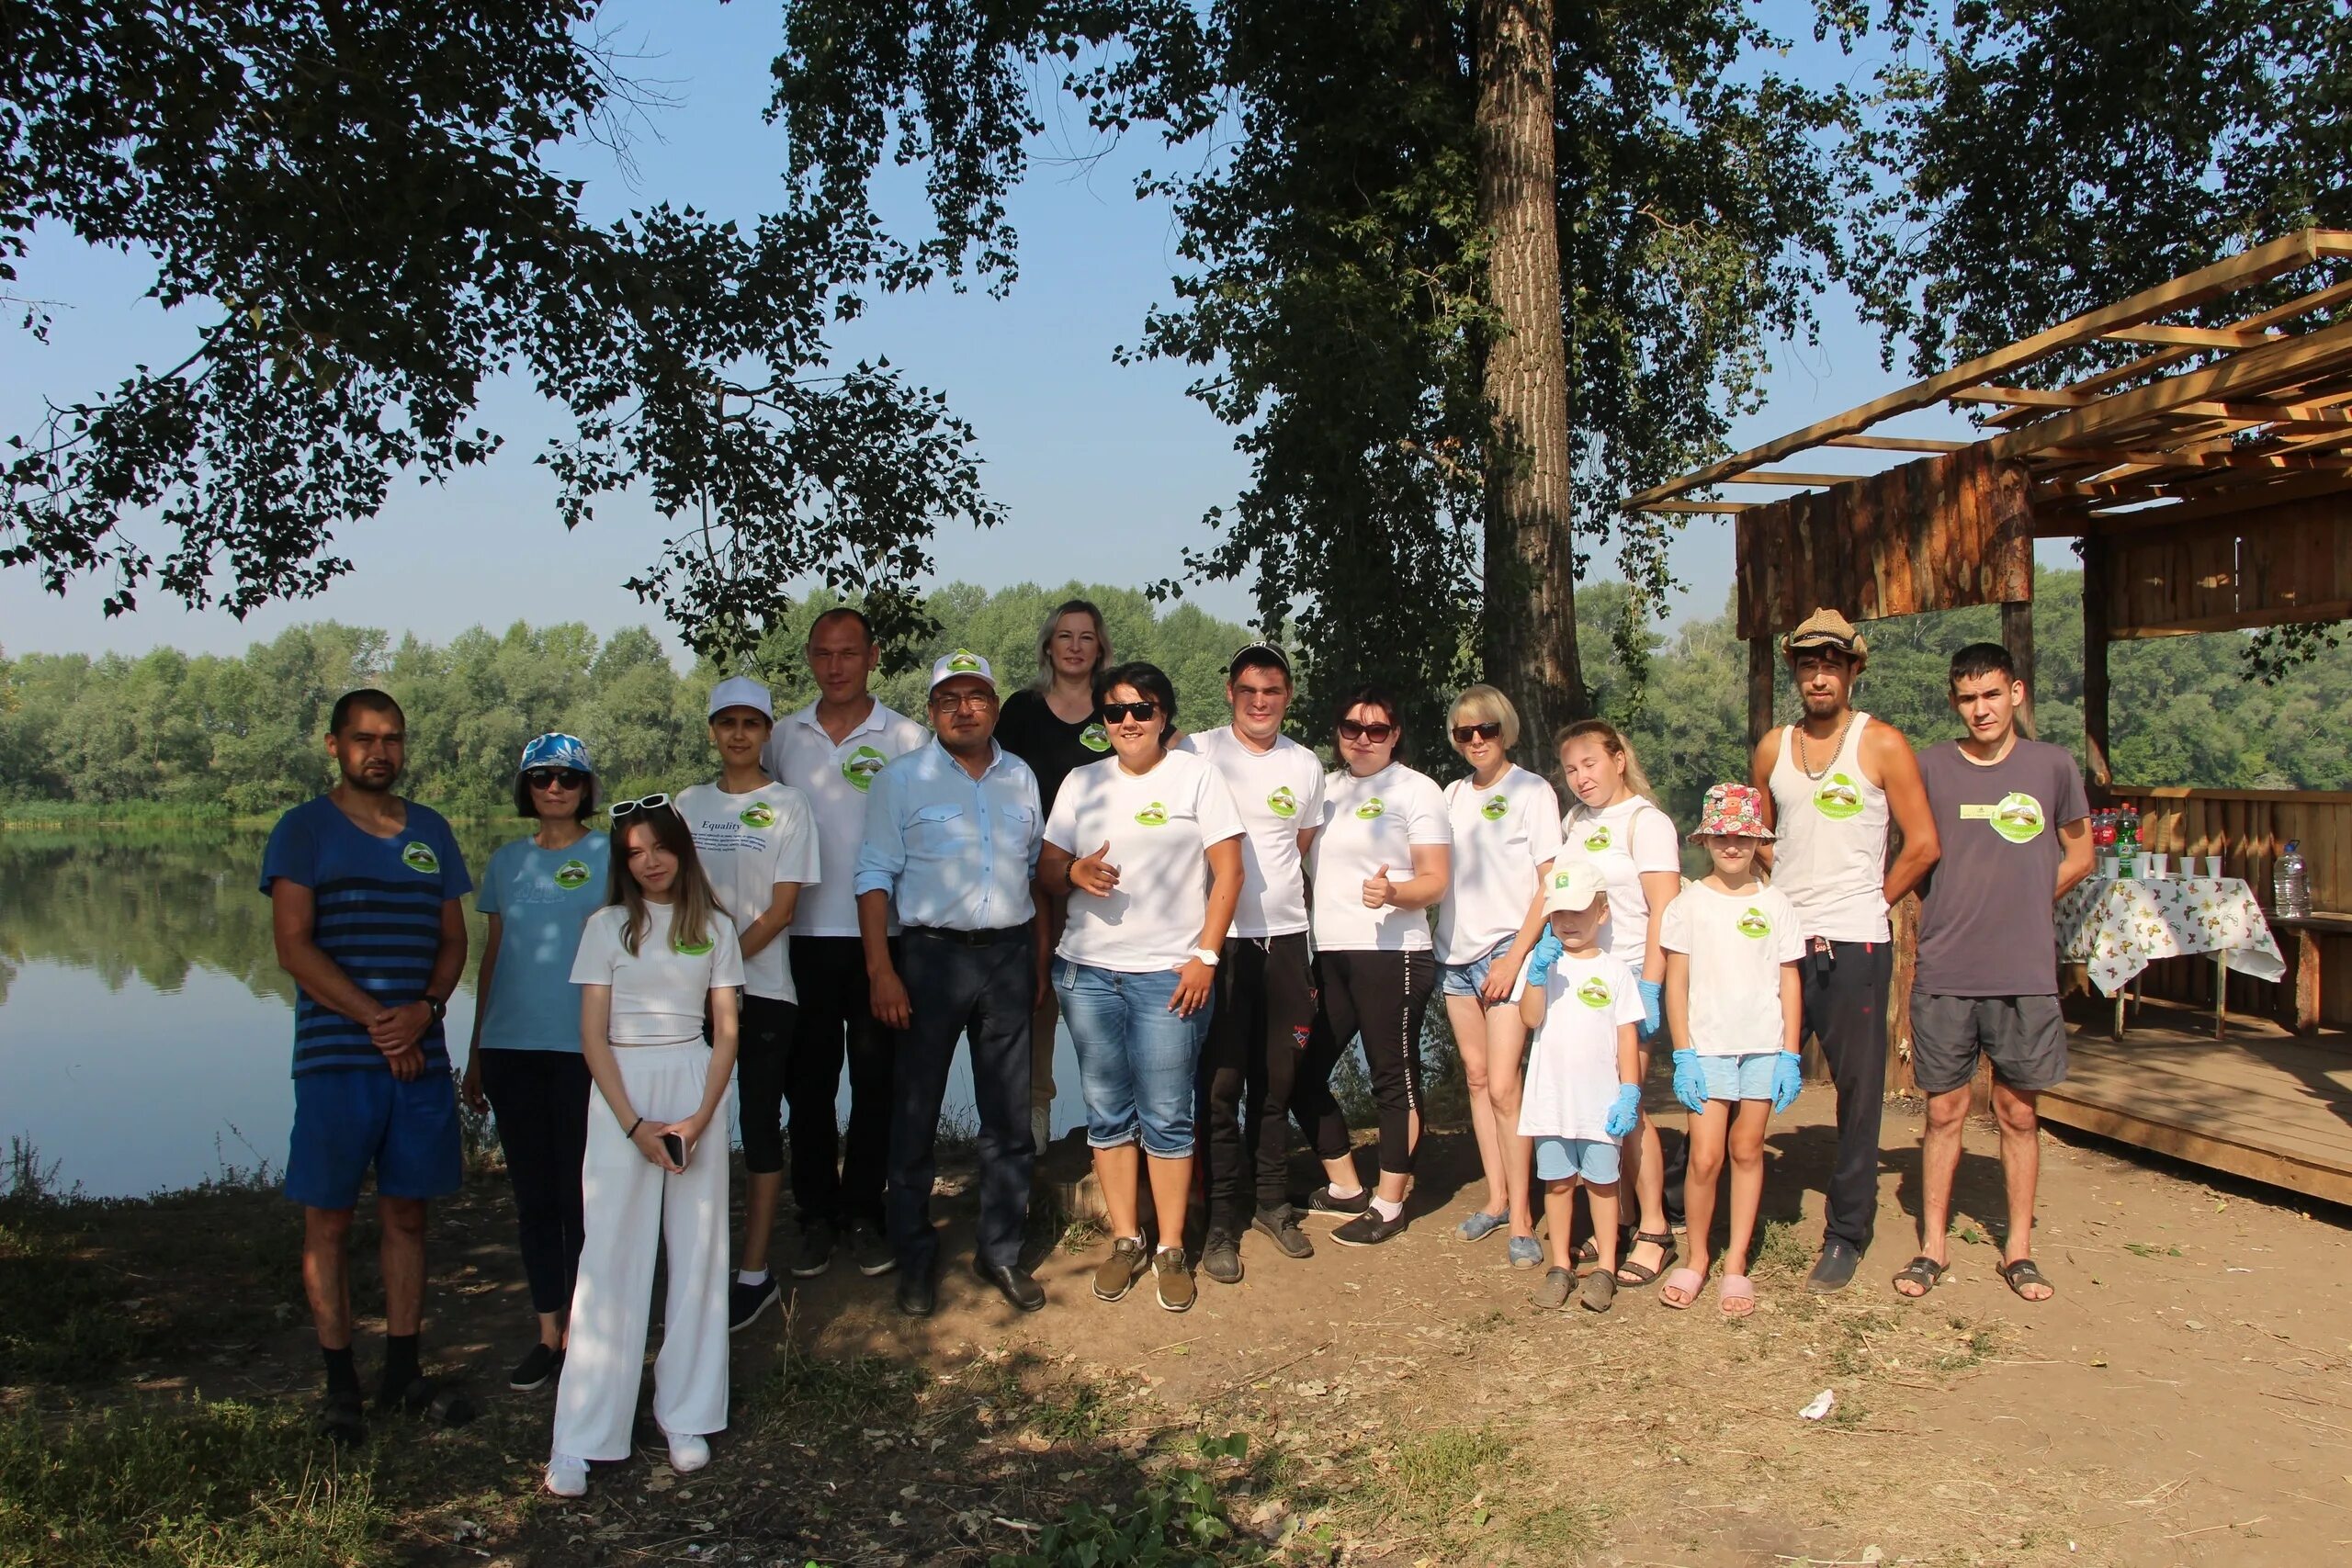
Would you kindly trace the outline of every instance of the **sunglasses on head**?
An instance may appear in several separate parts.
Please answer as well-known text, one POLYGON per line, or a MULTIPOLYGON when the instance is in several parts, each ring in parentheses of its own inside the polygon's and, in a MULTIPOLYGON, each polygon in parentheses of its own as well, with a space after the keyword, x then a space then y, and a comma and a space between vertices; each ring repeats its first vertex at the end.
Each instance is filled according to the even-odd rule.
POLYGON ((1132 720, 1138 722, 1148 721, 1159 712, 1159 705, 1154 701, 1148 700, 1129 703, 1103 703, 1100 710, 1105 723, 1118 723, 1132 720))
POLYGON ((569 789, 577 789, 582 786, 589 775, 578 770, 568 768, 543 767, 531 769, 524 775, 530 787, 543 789, 559 786, 569 789))
POLYGON ((1495 740, 1501 735, 1503 727, 1499 722, 1487 721, 1453 727, 1451 733, 1454 743, 1466 745, 1474 739, 1495 740))
POLYGON ((1374 744, 1385 744, 1397 734, 1397 728, 1392 724, 1382 722, 1366 724, 1349 719, 1341 719, 1337 726, 1339 735, 1345 741, 1368 740, 1374 744))
POLYGON ((672 798, 667 793, 656 793, 636 799, 615 803, 609 807, 608 814, 616 822, 626 817, 642 812, 672 808, 672 798))

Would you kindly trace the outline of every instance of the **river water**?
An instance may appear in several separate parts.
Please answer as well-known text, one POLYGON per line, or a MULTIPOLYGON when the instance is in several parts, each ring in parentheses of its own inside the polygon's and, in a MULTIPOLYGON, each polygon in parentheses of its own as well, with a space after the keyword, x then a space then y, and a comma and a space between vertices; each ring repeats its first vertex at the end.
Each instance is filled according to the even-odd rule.
MULTIPOLYGON (((0 830, 0 1138, 26 1140, 62 1183, 95 1196, 137 1196, 260 1167, 282 1170, 291 1122, 292 984, 274 962, 267 900, 256 890, 265 831, 254 829, 0 830)), ((458 1067, 470 1030, 483 922, 475 917, 467 980, 451 1004, 447 1028, 458 1067)), ((1083 1121, 1075 1062, 1066 1038, 1057 1040, 1056 1131, 1083 1121)), ((527 824, 458 824, 458 834, 471 868, 527 824)), ((970 1124, 973 1102, 968 1066, 960 1052, 948 1089, 947 1117, 970 1124)))

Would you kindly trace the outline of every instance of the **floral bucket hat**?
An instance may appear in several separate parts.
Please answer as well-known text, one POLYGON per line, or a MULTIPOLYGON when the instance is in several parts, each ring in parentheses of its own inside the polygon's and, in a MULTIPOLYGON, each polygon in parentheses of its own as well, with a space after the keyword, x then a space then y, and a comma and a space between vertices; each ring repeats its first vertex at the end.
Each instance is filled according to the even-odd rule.
POLYGON ((1745 837, 1766 840, 1775 840, 1775 835, 1764 823, 1762 793, 1751 784, 1721 782, 1710 787, 1704 798, 1700 824, 1689 837, 1694 839, 1713 835, 1745 837))

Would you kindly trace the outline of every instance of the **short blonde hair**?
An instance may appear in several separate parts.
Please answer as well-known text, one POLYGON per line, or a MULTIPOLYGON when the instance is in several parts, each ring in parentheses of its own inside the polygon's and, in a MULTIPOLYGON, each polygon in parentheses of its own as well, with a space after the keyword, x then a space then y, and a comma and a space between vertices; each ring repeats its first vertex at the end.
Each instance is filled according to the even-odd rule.
POLYGON ((1449 741, 1459 753, 1463 749, 1460 743, 1453 741, 1451 731, 1454 725, 1464 720, 1474 723, 1494 722, 1501 725, 1500 743, 1505 750, 1516 746, 1521 735, 1521 723, 1514 706, 1504 693, 1492 685, 1481 683, 1467 687, 1456 698, 1449 710, 1447 724, 1449 741))

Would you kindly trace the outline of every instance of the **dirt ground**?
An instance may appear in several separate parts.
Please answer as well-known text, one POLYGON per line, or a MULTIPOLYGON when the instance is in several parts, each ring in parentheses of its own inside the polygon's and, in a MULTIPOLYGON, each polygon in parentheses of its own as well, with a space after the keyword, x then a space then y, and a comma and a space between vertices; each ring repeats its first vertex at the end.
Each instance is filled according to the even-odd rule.
MULTIPOLYGON (((1952 1274, 1923 1303, 1897 1299, 1888 1279, 1914 1251, 1919 1107, 1887 1105, 1877 1238, 1852 1289, 1826 1300, 1804 1292, 1833 1135, 1826 1086, 1772 1123, 1758 1314, 1744 1325, 1720 1318, 1712 1288, 1692 1312, 1662 1311, 1654 1290, 1623 1292, 1609 1314, 1539 1311, 1498 1239, 1464 1247, 1453 1225, 1481 1195, 1466 1133, 1432 1134, 1403 1238, 1374 1250, 1339 1248, 1315 1220, 1316 1257, 1293 1263, 1253 1236, 1238 1287, 1203 1282, 1195 1310, 1170 1315, 1142 1289, 1113 1306, 1088 1292, 1098 1240, 1040 1235, 1048 1309, 1023 1318, 968 1273, 968 1208, 951 1195, 939 1315, 910 1324, 891 1310, 890 1284, 838 1267, 738 1341, 735 1425, 708 1472, 679 1482, 650 1447, 571 1505, 534 1496, 552 1393, 509 1394, 503 1377, 528 1329, 499 1179, 487 1177, 436 1221, 427 1356, 481 1412, 458 1430, 396 1429, 377 1441, 442 1449, 430 1485, 406 1484, 401 1534, 411 1561, 461 1562, 978 1562, 1034 1548, 1080 1504, 1130 1506, 1184 1475, 1206 1481, 1237 1530, 1282 1561, 1396 1564, 1540 1561, 1605 1564, 1968 1563, 2248 1564, 2352 1561, 2352 1340, 2342 1289, 2352 1274, 2352 1214, 2087 1140, 2045 1136, 2039 1256, 2058 1293, 2045 1304, 2016 1299, 1995 1274, 2002 1202, 1991 1124, 1968 1129, 1952 1274), (1797 1413, 1824 1390, 1837 1404, 1819 1422, 1797 1413)), ((140 1387, 309 1401, 319 1374, 290 1280, 271 1330, 141 1377, 140 1387)), ((1205 1561, 1240 1554, 1204 1541, 1205 1561)))

